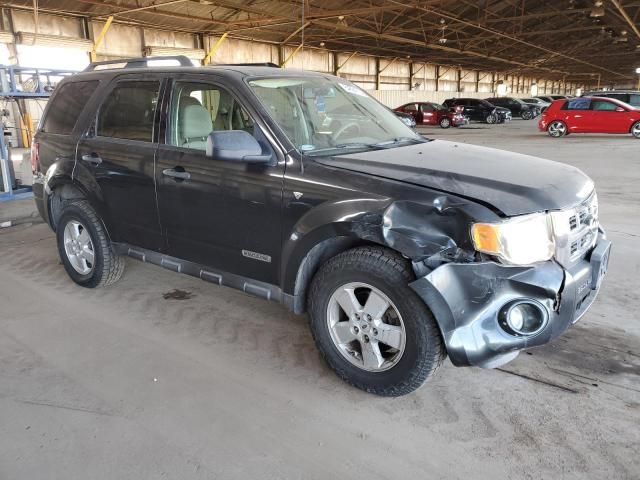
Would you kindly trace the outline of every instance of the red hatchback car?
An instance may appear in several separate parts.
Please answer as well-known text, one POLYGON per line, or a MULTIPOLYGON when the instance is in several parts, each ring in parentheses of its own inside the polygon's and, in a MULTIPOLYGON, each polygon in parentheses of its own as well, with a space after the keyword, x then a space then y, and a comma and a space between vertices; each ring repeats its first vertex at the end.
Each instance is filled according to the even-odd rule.
POLYGON ((393 109, 396 111, 407 113, 413 116, 417 125, 438 125, 443 128, 455 127, 467 124, 468 122, 467 118, 458 112, 452 112, 446 107, 436 103, 430 102, 412 102, 393 109))
POLYGON ((640 110, 635 108, 628 104, 611 98, 595 97, 578 97, 576 98, 556 100, 543 112, 539 125, 539 129, 546 132, 553 137, 560 137, 572 133, 607 133, 626 134, 630 133, 636 138, 640 138, 640 110))

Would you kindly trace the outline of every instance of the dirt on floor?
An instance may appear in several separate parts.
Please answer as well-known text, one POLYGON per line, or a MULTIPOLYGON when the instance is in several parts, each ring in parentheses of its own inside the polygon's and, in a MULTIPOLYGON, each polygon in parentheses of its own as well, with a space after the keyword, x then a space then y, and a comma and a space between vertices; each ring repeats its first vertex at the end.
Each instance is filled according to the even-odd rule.
POLYGON ((291 479, 373 478, 486 479, 640 479, 640 332, 637 324, 640 221, 637 216, 638 144, 634 139, 607 136, 569 137, 559 141, 536 136, 532 122, 515 121, 510 125, 482 130, 429 130, 430 134, 457 141, 488 142, 487 137, 507 149, 549 157, 579 166, 597 180, 602 219, 615 245, 608 276, 596 304, 580 322, 552 344, 522 353, 515 361, 499 369, 454 368, 448 360, 433 380, 411 395, 395 399, 372 396, 345 385, 325 366, 313 343, 305 317, 292 315, 284 307, 130 259, 122 280, 108 289, 89 290, 73 285, 59 262, 54 236, 45 224, 28 222, 0 231, 0 479, 228 478, 291 479))

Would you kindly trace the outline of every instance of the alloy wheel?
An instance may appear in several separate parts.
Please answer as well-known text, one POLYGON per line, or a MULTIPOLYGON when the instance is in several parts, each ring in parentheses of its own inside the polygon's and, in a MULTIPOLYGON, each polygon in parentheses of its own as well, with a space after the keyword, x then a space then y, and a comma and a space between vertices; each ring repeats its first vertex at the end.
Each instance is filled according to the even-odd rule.
POLYGON ((639 138, 640 138, 640 122, 636 122, 632 127, 631 132, 634 137, 639 138))
POLYGON ((343 285, 336 289, 329 300, 327 310, 327 325, 334 345, 343 357, 358 368, 371 372, 380 372, 390 369, 399 362, 405 350, 406 332, 402 318, 397 308, 389 298, 378 289, 368 284, 355 282, 343 285))
POLYGON ((567 129, 566 125, 562 122, 558 121, 552 121, 548 128, 548 132, 550 136, 555 137, 560 137, 566 134, 567 133, 567 129))
POLYGON ((93 271, 95 263, 95 250, 89 233, 85 226, 76 220, 71 220, 65 225, 63 237, 65 253, 71 265, 75 271, 83 275, 88 275, 93 271))
POLYGON ((486 117, 486 123, 491 124, 492 124, 496 123, 497 119, 495 115, 491 114, 486 117))
POLYGON ((445 117, 440 120, 440 126, 443 128, 449 128, 451 124, 451 123, 450 119, 445 117))

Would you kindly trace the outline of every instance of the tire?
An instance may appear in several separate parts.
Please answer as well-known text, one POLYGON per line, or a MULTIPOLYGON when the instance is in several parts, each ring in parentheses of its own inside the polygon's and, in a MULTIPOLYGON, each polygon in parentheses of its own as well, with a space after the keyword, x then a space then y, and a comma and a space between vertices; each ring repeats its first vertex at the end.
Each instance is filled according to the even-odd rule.
POLYGON ((79 200, 65 206, 56 227, 56 234, 59 254, 65 269, 73 281, 82 287, 93 288, 106 286, 116 282, 122 275, 125 264, 124 259, 115 253, 102 222, 94 210, 86 200, 79 200))
POLYGON ((567 135, 568 131, 567 126, 563 121, 556 120, 549 123, 547 130, 548 134, 552 137, 557 138, 567 135))
POLYGON ((524 120, 531 120, 533 117, 533 115, 531 111, 527 110, 521 113, 521 118, 524 120))
POLYGON ((452 124, 451 120, 447 117, 443 117, 439 122, 440 127, 444 129, 450 128, 452 124))
POLYGON ((640 139, 640 121, 636 121, 632 126, 630 130, 632 135, 636 138, 640 139))
POLYGON ((489 114, 485 119, 486 123, 489 124, 493 124, 497 123, 498 119, 497 118, 494 114, 489 114))
POLYGON ((327 261, 319 270, 313 278, 308 299, 311 331, 317 345, 328 365, 346 382, 362 390, 384 396, 400 396, 414 391, 433 375, 446 356, 445 349, 439 329, 433 315, 424 303, 408 285, 414 278, 410 265, 403 257, 392 251, 379 247, 359 247, 342 253, 327 261), (350 317, 338 302, 339 297, 350 306, 363 307, 358 311, 355 307, 350 317), (383 320, 364 318, 374 310, 383 313, 375 316, 383 320), (367 368, 366 358, 373 358, 364 351, 378 350, 367 368), (343 328, 337 329, 330 326, 338 313, 340 320, 332 325, 341 324, 343 328), (375 294, 376 301, 371 308, 367 302, 375 294), (345 343, 333 339, 344 335, 345 343), (388 302, 389 306, 385 311, 384 302, 388 302), (351 288, 353 295, 345 294, 351 288))

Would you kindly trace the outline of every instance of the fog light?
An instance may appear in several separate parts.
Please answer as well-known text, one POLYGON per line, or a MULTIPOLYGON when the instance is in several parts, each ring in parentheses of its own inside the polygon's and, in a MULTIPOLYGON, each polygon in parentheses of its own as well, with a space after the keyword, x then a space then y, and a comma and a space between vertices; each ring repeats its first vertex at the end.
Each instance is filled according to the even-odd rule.
POLYGON ((530 301, 515 301, 507 304, 502 308, 499 317, 499 322, 501 326, 507 333, 517 336, 529 336, 537 333, 547 324, 547 316, 546 309, 541 305, 536 302, 530 301))

